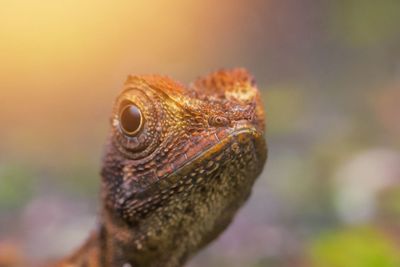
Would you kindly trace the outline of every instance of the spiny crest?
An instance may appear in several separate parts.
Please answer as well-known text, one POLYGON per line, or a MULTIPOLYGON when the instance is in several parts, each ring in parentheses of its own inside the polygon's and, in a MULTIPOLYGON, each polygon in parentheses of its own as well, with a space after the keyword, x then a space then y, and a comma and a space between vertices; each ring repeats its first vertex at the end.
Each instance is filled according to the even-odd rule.
MULTIPOLYGON (((199 78, 194 82, 188 88, 166 76, 153 75, 129 76, 125 85, 126 87, 147 88, 151 88, 164 94, 173 100, 181 106, 194 114, 201 114, 220 115, 224 114, 227 116, 235 109, 235 117, 242 109, 244 113, 248 113, 248 110, 261 103, 260 97, 253 77, 244 69, 239 68, 230 70, 221 70, 211 73, 207 76, 199 78)), ((257 115, 264 116, 261 113, 257 115)))
POLYGON ((239 68, 238 69, 228 70, 220 70, 212 73, 205 77, 200 78, 192 84, 192 88, 201 94, 209 96, 213 96, 221 99, 225 99, 242 103, 247 103, 251 101, 256 97, 257 91, 255 85, 254 79, 245 69, 239 68))

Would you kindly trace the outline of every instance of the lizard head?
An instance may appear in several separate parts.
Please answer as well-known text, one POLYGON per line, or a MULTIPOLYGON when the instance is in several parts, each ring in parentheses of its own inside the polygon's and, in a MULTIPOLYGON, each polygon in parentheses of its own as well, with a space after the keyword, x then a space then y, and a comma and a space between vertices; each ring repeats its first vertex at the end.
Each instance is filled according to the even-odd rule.
POLYGON ((149 242, 153 244, 152 253, 175 245, 177 237, 185 248, 193 251, 212 240, 228 225, 236 211, 248 197, 255 179, 261 172, 266 159, 266 144, 264 140, 264 113, 259 93, 251 76, 244 69, 233 69, 214 72, 186 87, 166 77, 158 76, 130 76, 127 81, 113 108, 111 133, 104 160, 102 173, 104 209, 112 222, 128 232, 135 228, 133 239, 138 250, 146 250, 149 242), (188 238, 178 237, 182 234, 188 238))

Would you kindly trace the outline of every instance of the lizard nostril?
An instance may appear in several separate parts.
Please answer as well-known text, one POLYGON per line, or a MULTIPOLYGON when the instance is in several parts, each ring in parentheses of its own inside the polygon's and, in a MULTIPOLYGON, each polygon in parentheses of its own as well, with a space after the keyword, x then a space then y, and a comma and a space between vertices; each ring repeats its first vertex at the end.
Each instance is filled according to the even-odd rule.
POLYGON ((221 116, 211 116, 208 121, 209 125, 212 126, 225 126, 229 125, 230 122, 228 118, 221 116))

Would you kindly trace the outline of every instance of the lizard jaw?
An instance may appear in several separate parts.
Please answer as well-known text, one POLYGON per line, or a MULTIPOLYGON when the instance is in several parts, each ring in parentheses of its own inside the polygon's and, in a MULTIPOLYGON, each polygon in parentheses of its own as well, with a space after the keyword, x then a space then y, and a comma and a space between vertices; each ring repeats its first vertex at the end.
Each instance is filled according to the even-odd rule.
POLYGON ((173 170, 169 169, 170 173, 166 174, 162 177, 158 181, 142 191, 136 192, 131 196, 135 199, 133 202, 126 198, 121 208, 127 212, 128 218, 136 214, 147 215, 148 211, 147 207, 161 203, 161 200, 165 201, 173 192, 182 190, 182 186, 196 185, 206 182, 208 178, 226 166, 221 166, 223 162, 229 162, 229 155, 234 155, 233 157, 241 157, 241 155, 252 151, 253 160, 250 165, 251 171, 255 173, 254 180, 261 171, 267 156, 266 149, 266 143, 262 132, 248 122, 239 122, 234 127, 222 129, 212 135, 209 139, 205 138, 198 146, 181 155, 186 160, 178 166, 177 164, 173 170), (160 197, 153 197, 158 195, 160 197))

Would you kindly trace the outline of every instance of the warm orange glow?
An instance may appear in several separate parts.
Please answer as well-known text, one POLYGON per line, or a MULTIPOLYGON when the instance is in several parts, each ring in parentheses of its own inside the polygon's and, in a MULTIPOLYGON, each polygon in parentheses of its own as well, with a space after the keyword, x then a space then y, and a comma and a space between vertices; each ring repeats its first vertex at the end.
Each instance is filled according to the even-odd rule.
MULTIPOLYGON (((185 69, 187 63, 198 61, 205 56, 211 58, 217 49, 213 41, 215 37, 229 34, 229 21, 234 19, 233 7, 224 4, 223 9, 217 7, 223 5, 223 0, 220 4, 209 1, 194 2, 181 0, 169 1, 119 1, 115 2, 103 1, 48 1, 2 1, 0 12, 0 53, 2 62, 0 66, 2 83, 15 88, 27 85, 20 79, 43 85, 69 77, 87 79, 96 73, 112 74, 122 69, 152 71, 174 67, 178 71, 185 69)), ((39 86, 39 90, 55 90, 54 86, 39 86)))
MULTIPOLYGON (((93 118, 98 114, 105 118, 108 116, 113 98, 129 73, 160 73, 182 78, 189 77, 223 66, 220 54, 224 50, 224 57, 235 58, 234 52, 236 34, 231 24, 241 9, 240 5, 233 6, 227 1, 186 1, 182 0, 132 1, 1 1, 0 15, 0 119, 3 123, 2 136, 3 143, 9 146, 25 147, 27 152, 40 153, 47 151, 44 146, 52 142, 59 144, 61 140, 53 140, 76 132, 77 127, 84 130, 88 117, 93 118)), ((104 120, 100 125, 107 126, 104 120)))

